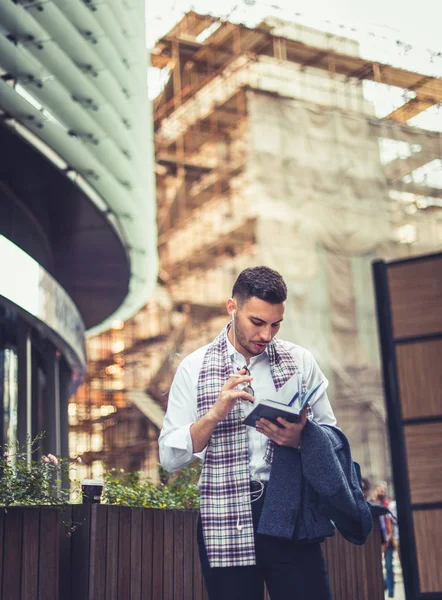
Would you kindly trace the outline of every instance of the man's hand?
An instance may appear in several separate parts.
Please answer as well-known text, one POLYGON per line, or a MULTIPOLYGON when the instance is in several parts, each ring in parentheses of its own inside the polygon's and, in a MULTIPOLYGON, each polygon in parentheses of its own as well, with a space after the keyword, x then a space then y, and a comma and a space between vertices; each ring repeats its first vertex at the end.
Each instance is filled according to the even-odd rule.
POLYGON ((257 421, 256 426, 257 431, 265 435, 274 442, 279 445, 297 448, 301 445, 302 437, 302 432, 307 421, 307 404, 301 412, 299 420, 294 423, 289 422, 279 416, 277 420, 281 426, 279 426, 269 420, 262 418, 257 421))
POLYGON ((232 375, 222 388, 215 402, 208 412, 200 419, 191 425, 190 430, 193 446, 193 453, 201 452, 206 446, 215 428, 219 422, 226 418, 235 405, 238 399, 254 402, 254 397, 243 390, 236 389, 236 386, 243 384, 248 384, 253 378, 244 374, 246 370, 239 370, 238 374, 232 375))
POLYGON ((236 374, 232 374, 227 382, 224 384, 216 401, 209 411, 212 417, 218 421, 218 422, 226 418, 235 405, 238 399, 254 402, 254 397, 245 391, 240 389, 236 389, 237 385, 250 383, 253 378, 244 374, 246 369, 242 369, 236 374))

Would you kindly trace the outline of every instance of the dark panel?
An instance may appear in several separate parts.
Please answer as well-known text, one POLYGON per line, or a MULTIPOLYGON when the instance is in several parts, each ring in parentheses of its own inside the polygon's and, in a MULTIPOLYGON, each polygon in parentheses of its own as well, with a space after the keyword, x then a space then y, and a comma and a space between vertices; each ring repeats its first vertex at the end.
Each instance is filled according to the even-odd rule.
MULTIPOLYGON (((0 510, 0 565, 3 565, 4 543, 4 530, 5 514, 6 514, 4 510, 0 510)), ((0 568, 0 598, 3 600, 4 597, 2 592, 3 588, 3 579, 4 581, 3 572, 3 568, 0 568)))
POLYGON ((401 552, 401 559, 405 591, 410 600, 414 599, 414 590, 418 588, 417 573, 417 563, 412 519, 410 507, 411 503, 406 460, 406 452, 396 360, 396 348, 393 338, 391 301, 388 280, 388 271, 389 267, 384 261, 376 261, 373 265, 373 270, 375 285, 378 331, 381 344, 383 379, 385 391, 392 462, 392 472, 396 494, 398 519, 401 530, 400 536, 401 552))
POLYGON ((442 332, 442 255, 432 258, 424 259, 417 261, 391 264, 388 269, 388 276, 393 324, 393 337, 398 338, 423 335, 442 332))
POLYGON ((27 413, 28 409, 28 387, 31 383, 31 369, 32 353, 27 345, 31 335, 31 327, 21 319, 17 319, 17 358, 18 362, 17 373, 17 383, 18 387, 17 392, 17 400, 18 404, 17 411, 17 440, 21 448, 26 447, 28 436, 27 423, 28 417, 27 413))
POLYGON ((403 419, 427 417, 442 415, 442 370, 441 366, 442 346, 442 339, 437 339, 396 345, 396 351, 402 413, 403 419))
POLYGON ((174 513, 174 561, 173 575, 174 587, 174 592, 173 596, 174 600, 184 600, 185 589, 184 584, 184 512, 176 510, 174 513))
POLYGON ((142 564, 141 558, 142 548, 142 518, 143 508, 131 508, 131 538, 130 561, 131 600, 141 600, 141 594, 142 564))
MULTIPOLYGON (((42 402, 42 413, 41 418, 44 425, 45 436, 41 443, 43 453, 46 454, 52 453, 57 455, 61 453, 61 447, 57 448, 57 439, 61 438, 60 423, 59 418, 60 412, 60 397, 59 358, 57 354, 57 349, 52 344, 46 343, 43 349, 44 368, 46 379, 46 387, 44 397, 44 402, 42 402)), ((38 434, 41 429, 36 429, 34 435, 38 434)), ((38 397, 39 396, 35 396, 35 401, 38 397)))
POLYGON ((19 508, 8 508, 5 520, 4 529, 4 542, 3 573, 3 600, 20 600, 20 596, 22 561, 22 540, 23 518, 23 510, 19 508))
POLYGON ((364 554, 366 573, 368 574, 367 579, 367 585, 368 595, 372 594, 374 598, 379 593, 380 587, 384 583, 383 576, 383 557, 379 550, 381 547, 381 539, 382 541, 380 526, 378 521, 375 521, 372 533, 369 540, 370 544, 367 548, 364 554))
POLYGON ((373 267, 375 277, 378 323, 381 345, 393 471, 401 536, 401 558, 406 596, 411 600, 442 599, 442 588, 434 573, 441 561, 442 551, 439 541, 435 541, 432 534, 440 538, 440 523, 436 520, 430 534, 429 515, 442 507, 442 477, 440 467, 440 456, 442 452, 442 406, 440 392, 441 375, 440 356, 442 333, 442 253, 387 263, 378 260, 373 267))
POLYGON ((119 544, 118 540, 119 532, 119 506, 108 506, 107 533, 106 564, 106 600, 118 600, 118 548, 119 544))
POLYGON ((194 582, 193 556, 194 542, 196 545, 195 533, 190 511, 186 511, 184 514, 183 525, 183 585, 185 592, 185 598, 194 598, 193 588, 194 582))
POLYGON ((164 553, 164 515, 166 511, 159 509, 153 509, 153 540, 154 544, 153 551, 153 573, 152 598, 163 598, 163 575, 164 553))
POLYGON ((65 600, 72 600, 71 589, 71 544, 73 513, 73 506, 69 505, 61 512, 59 527, 59 598, 65 600))
POLYGON ((91 527, 90 532, 91 536, 90 547, 90 597, 94 600, 105 600, 106 596, 106 558, 107 536, 107 513, 108 507, 95 504, 91 506, 91 527))
POLYGON ((46 600, 58 600, 59 582, 58 583, 59 565, 59 539, 58 535, 59 519, 59 514, 58 510, 51 507, 40 507, 40 543, 39 578, 38 582, 39 598, 46 600))
POLYGON ((163 572, 164 572, 163 595, 164 600, 175 600, 174 591, 174 561, 175 559, 174 552, 175 532, 174 511, 170 510, 164 513, 164 532, 163 551, 164 555, 163 572))
MULTIPOLYGON (((143 578, 143 600, 207 600, 207 595, 203 588, 196 548, 196 527, 197 511, 158 510, 111 506, 74 505, 73 517, 75 529, 71 536, 65 537, 72 546, 72 559, 67 570, 59 569, 72 583, 72 592, 57 593, 60 513, 51 507, 42 507, 40 515, 40 537, 36 528, 37 521, 32 515, 41 509, 14 508, 5 513, 5 545, 3 549, 5 564, 0 573, 4 580, 2 600, 40 599, 45 600, 75 600, 126 599, 137 600, 137 586, 131 585, 131 593, 121 574, 120 562, 133 561, 132 571, 139 580, 141 572, 152 569, 152 557, 155 557, 154 588, 150 585, 152 573, 143 578), (119 581, 108 579, 104 592, 104 556, 106 560, 106 573, 109 578, 120 571, 119 581), (35 593, 37 560, 39 565, 39 594, 35 593), (165 538, 166 534, 171 537, 172 553, 165 538), (21 546, 23 515, 25 524, 23 542, 21 546), (136 527, 138 535, 129 535, 136 527), (24 583, 20 597, 20 581, 24 583), (139 549, 144 551, 140 561, 139 549), (140 539, 134 544, 135 536, 140 539)), ((383 587, 380 534, 378 524, 364 546, 355 546, 346 541, 339 535, 327 540, 323 547, 329 570, 333 597, 340 600, 382 600, 383 587)), ((417 536, 426 547, 423 552, 421 575, 428 585, 439 552, 442 536, 442 509, 435 509, 432 520, 426 515, 416 512, 415 528, 417 536)), ((68 511, 64 511, 62 519, 69 518, 68 511)))
POLYGON ((193 555, 194 573, 194 594, 195 600, 207 600, 207 593, 204 581, 202 574, 196 537, 197 526, 199 517, 199 511, 193 511, 192 526, 193 524, 194 538, 194 545, 193 543, 194 551, 193 555))
MULTIPOLYGON (((23 569, 22 584, 22 598, 38 598, 39 553, 40 533, 40 512, 39 508, 25 508, 23 516, 23 564, 27 567, 23 569)), ((55 531, 59 530, 57 522, 55 531)))
POLYGON ((442 471, 441 467, 442 447, 442 422, 406 425, 404 429, 409 481, 412 503, 442 502, 442 471))
POLYGON ((144 509, 143 512, 142 535, 142 557, 141 561, 142 579, 142 600, 149 600, 152 598, 153 580, 153 509, 144 509))
POLYGON ((130 576, 131 568, 130 564, 131 554, 131 514, 132 508, 125 506, 120 506, 119 523, 119 534, 118 557, 118 600, 130 600, 130 576))
MULTIPOLYGON (((5 398, 4 394, 5 390, 5 354, 6 332, 6 320, 5 309, 0 303, 0 406, 4 408, 5 398)), ((0 412, 0 445, 2 448, 7 441, 5 438, 5 412, 3 408, 0 412)), ((1 585, 0 587, 0 595, 1 593, 1 585)))
POLYGON ((381 542, 379 525, 376 523, 373 531, 364 546, 359 546, 351 544, 338 533, 332 538, 327 538, 322 547, 328 570, 332 597, 341 600, 384 600, 384 585, 382 567, 381 542))
POLYGON ((442 509, 437 510, 432 510, 414 511, 413 515, 418 561, 419 573, 420 591, 424 593, 438 592, 442 592, 442 571, 440 561, 442 554, 442 509))
POLYGON ((90 550, 90 504, 73 505, 72 527, 75 528, 70 538, 71 542, 71 577, 72 585, 71 600, 82 599, 89 599, 89 572, 90 550))
POLYGON ((61 446, 61 457, 69 457, 69 425, 68 406, 72 391, 71 387, 72 377, 72 373, 70 367, 61 355, 59 364, 60 374, 60 386, 59 390, 60 398, 60 424, 61 446))

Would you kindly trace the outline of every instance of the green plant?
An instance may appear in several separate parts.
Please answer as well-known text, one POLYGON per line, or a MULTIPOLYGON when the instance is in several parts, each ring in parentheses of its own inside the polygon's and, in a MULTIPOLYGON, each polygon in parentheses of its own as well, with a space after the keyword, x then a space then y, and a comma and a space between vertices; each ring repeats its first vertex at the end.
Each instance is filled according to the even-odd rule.
MULTIPOLYGON (((4 446, 1 451, 0 462, 0 506, 30 506, 41 505, 64 506, 71 502, 72 495, 69 491, 69 461, 50 454, 28 461, 29 450, 32 458, 40 452, 39 443, 44 436, 42 432, 26 445, 22 447, 17 444, 4 446)), ((125 472, 121 469, 111 469, 104 474, 104 489, 103 502, 108 504, 143 507, 181 509, 199 507, 199 491, 197 483, 201 468, 195 464, 171 476, 162 470, 160 483, 155 483, 138 472, 125 472)), ((74 482, 75 491, 80 488, 78 482, 74 482)))
POLYGON ((108 504, 157 508, 186 509, 199 507, 199 491, 197 483, 200 472, 200 468, 194 464, 171 476, 161 473, 162 482, 154 483, 150 478, 143 478, 139 472, 127 473, 122 470, 110 469, 104 476, 104 492, 103 501, 108 504))
POLYGON ((66 505, 69 501, 69 490, 63 487, 63 480, 66 485, 69 480, 68 473, 69 469, 67 461, 51 454, 36 459, 31 458, 39 452, 39 443, 44 436, 43 432, 23 446, 18 443, 11 445, 6 445, 2 447, 0 459, 0 506, 47 505, 66 505), (30 451, 31 461, 28 460, 28 449, 30 451))

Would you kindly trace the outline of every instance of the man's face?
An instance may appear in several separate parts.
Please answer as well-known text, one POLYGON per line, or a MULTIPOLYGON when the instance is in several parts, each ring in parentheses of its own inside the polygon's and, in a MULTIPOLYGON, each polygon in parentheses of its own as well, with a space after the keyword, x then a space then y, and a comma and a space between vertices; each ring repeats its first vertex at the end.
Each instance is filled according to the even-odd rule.
POLYGON ((386 497, 386 489, 384 486, 380 485, 377 485, 375 489, 376 496, 379 500, 383 501, 386 497))
POLYGON ((235 304, 235 313, 233 321, 233 326, 229 333, 229 338, 232 343, 235 341, 236 348, 247 360, 262 353, 266 348, 268 344, 277 333, 283 320, 284 308, 284 303, 278 304, 272 304, 255 297, 252 297, 244 303, 242 307, 235 304), (233 327, 235 330, 233 336, 233 327))

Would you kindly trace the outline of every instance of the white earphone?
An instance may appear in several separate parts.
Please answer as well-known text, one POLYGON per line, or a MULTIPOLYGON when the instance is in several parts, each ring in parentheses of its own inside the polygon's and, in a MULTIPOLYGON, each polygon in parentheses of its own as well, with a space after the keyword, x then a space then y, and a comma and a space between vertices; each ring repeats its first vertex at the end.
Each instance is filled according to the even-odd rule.
MULTIPOLYGON (((258 500, 263 496, 264 492, 264 483, 256 478, 251 480, 258 482, 262 486, 258 490, 251 492, 250 497, 250 504, 258 500)), ((244 528, 244 525, 240 521, 240 514, 238 510, 236 528, 240 534, 244 528)), ((249 496, 244 495, 239 498, 240 502, 246 502, 249 500, 249 496)), ((236 486, 236 480, 235 483, 236 486)))

